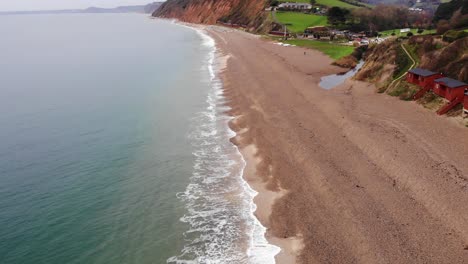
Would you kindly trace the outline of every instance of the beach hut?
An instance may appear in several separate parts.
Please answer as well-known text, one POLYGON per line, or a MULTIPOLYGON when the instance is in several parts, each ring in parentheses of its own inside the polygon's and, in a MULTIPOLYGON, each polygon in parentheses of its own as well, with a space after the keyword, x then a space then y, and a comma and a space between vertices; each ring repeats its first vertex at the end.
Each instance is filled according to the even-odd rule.
POLYGON ((406 81, 413 84, 420 86, 422 89, 418 92, 412 97, 416 100, 420 98, 428 91, 433 87, 434 81, 436 79, 443 77, 443 75, 442 74, 419 68, 415 68, 407 72, 406 79, 406 81))
POLYGON ((466 92, 465 90, 464 99, 464 114, 467 115, 468 115, 468 89, 466 92))
POLYGON ((435 79, 433 89, 434 93, 450 101, 437 112, 440 116, 444 114, 457 105, 464 102, 465 90, 468 89, 468 84, 457 80, 446 77, 435 79))

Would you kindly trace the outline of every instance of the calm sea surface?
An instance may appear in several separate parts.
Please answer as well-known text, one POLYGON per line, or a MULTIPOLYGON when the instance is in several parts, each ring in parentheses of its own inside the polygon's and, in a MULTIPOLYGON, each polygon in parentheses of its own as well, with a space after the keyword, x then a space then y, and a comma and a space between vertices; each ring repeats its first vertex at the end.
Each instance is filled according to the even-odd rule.
POLYGON ((144 15, 126 14, 43 15, 0 16, 0 263, 16 264, 115 263, 270 263, 276 249, 269 248, 263 237, 264 230, 252 216, 252 192, 240 177, 244 164, 237 150, 227 139, 232 135, 226 124, 229 118, 225 117, 220 83, 216 76, 216 69, 222 66, 216 63, 213 41, 199 32, 167 21, 153 20, 144 15))

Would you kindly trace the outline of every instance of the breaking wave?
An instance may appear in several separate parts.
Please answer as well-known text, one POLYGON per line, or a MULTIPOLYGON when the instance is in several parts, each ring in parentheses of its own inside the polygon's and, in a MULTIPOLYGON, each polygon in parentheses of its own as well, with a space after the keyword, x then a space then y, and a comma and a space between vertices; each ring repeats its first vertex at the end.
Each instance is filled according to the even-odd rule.
POLYGON ((206 82, 210 86, 206 101, 206 108, 193 116, 191 132, 189 136, 193 146, 195 162, 193 166, 193 172, 189 184, 184 192, 177 195, 185 203, 187 212, 180 220, 189 225, 189 230, 184 233, 185 243, 180 255, 169 258, 166 262, 179 264, 188 263, 205 263, 209 264, 222 263, 237 263, 270 264, 275 262, 274 256, 279 252, 279 248, 268 243, 265 237, 265 229, 253 214, 256 208, 253 199, 257 193, 245 182, 242 176, 246 164, 237 147, 228 140, 236 134, 229 128, 228 122, 233 118, 223 113, 230 109, 225 104, 225 100, 223 96, 222 83, 217 74, 225 65, 227 58, 217 58, 216 48, 214 40, 199 29, 195 29, 201 38, 208 55, 204 64, 204 71, 207 75, 206 82))

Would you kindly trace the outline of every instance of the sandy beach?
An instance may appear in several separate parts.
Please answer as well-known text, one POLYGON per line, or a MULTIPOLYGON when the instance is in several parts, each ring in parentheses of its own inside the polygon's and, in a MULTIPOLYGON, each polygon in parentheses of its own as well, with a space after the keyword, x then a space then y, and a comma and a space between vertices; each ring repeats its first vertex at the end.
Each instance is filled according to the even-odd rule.
POLYGON ((330 65, 332 61, 321 53, 296 47, 282 47, 256 36, 233 30, 209 26, 208 30, 215 39, 222 54, 230 56, 223 78, 226 96, 232 109, 230 114, 235 117, 230 126, 238 135, 231 140, 239 146, 247 164, 244 177, 259 194, 255 200, 258 207, 256 215, 268 229, 267 238, 271 243, 281 246, 282 250, 277 257, 277 263, 468 263, 468 129, 447 118, 438 116, 413 102, 405 102, 389 96, 377 94, 373 85, 361 82, 349 81, 332 90, 321 89, 318 84, 322 76, 344 70, 330 65))

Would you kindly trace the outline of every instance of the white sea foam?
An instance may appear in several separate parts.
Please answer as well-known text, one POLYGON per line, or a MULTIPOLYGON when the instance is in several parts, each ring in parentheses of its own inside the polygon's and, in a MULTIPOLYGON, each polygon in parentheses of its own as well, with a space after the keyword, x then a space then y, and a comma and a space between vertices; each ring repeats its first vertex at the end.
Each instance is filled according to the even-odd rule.
POLYGON ((205 110, 194 116, 192 132, 189 136, 193 144, 195 161, 191 181, 184 193, 179 193, 178 197, 186 203, 188 213, 182 217, 181 221, 188 223, 191 229, 184 233, 186 242, 180 255, 172 257, 166 262, 183 264, 202 263, 212 264, 238 263, 267 264, 275 263, 274 256, 281 250, 277 247, 269 244, 265 237, 265 229, 254 215, 256 207, 252 200, 257 194, 242 177, 246 163, 236 146, 228 140, 236 134, 229 128, 228 123, 232 118, 224 114, 229 108, 225 107, 221 80, 217 77, 217 72, 225 67, 227 58, 216 58, 216 49, 214 40, 198 28, 193 28, 201 38, 203 47, 208 49, 207 63, 204 69, 207 75, 207 81, 210 87, 207 97, 205 110))

